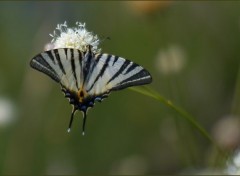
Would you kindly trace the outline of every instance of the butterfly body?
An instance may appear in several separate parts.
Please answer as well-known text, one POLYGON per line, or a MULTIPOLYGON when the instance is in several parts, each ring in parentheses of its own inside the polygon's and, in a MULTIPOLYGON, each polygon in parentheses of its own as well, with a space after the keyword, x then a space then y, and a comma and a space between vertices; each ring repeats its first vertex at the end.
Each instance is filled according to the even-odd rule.
POLYGON ((46 51, 35 56, 30 62, 31 67, 39 71, 44 73, 60 84, 65 97, 68 98, 73 107, 69 128, 70 130, 74 114, 76 110, 82 111, 84 119, 83 126, 83 130, 84 132, 87 109, 93 107, 96 101, 101 102, 105 98, 107 98, 111 91, 120 90, 132 86, 147 84, 152 81, 151 74, 142 67, 126 59, 114 55, 98 53, 98 54, 93 53, 89 45, 87 52, 81 52, 80 50, 68 48, 63 48, 46 51))

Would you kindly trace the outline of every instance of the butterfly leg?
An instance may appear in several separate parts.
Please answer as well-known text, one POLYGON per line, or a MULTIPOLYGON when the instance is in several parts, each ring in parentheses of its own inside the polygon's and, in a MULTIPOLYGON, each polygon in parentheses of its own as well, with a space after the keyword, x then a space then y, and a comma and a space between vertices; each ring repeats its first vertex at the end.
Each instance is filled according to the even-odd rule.
POLYGON ((71 130, 71 125, 72 127, 73 118, 76 110, 77 110, 73 105, 73 107, 70 120, 69 127, 67 131, 70 132, 71 130))

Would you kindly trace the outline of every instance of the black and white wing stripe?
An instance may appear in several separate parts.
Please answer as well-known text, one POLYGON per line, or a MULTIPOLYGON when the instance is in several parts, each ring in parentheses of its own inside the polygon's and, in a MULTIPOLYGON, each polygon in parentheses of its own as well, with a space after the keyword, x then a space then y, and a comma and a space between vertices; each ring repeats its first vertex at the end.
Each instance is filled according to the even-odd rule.
POLYGON ((83 87, 89 95, 100 95, 113 90, 120 90, 132 86, 141 85, 151 83, 152 79, 150 73, 141 66, 129 60, 116 56, 108 54, 97 54, 95 55, 90 51, 86 53, 80 52, 79 50, 66 48, 56 49, 48 51, 41 53, 36 56, 31 60, 30 65, 34 68, 46 74, 66 88, 75 92, 79 92, 79 89, 83 87))
POLYGON ((116 56, 108 54, 99 54, 95 56, 94 66, 92 70, 90 79, 89 80, 85 85, 85 87, 88 93, 93 95, 97 95, 114 90, 119 90, 132 86, 141 85, 151 83, 152 79, 150 73, 142 67, 141 66, 126 59, 116 56))
POLYGON ((96 54, 92 53, 90 45, 86 52, 81 52, 80 50, 67 48, 55 49, 41 53, 35 56, 30 62, 30 66, 46 74, 62 86, 62 90, 73 106, 68 132, 70 131, 75 111, 79 110, 83 112, 83 132, 84 132, 87 115, 86 115, 88 108, 94 106, 95 101, 101 101, 108 96, 109 93, 114 90, 120 90, 132 86, 141 85, 151 83, 152 79, 150 73, 141 66, 126 59, 116 56, 108 54, 96 54))
POLYGON ((64 49, 56 49, 48 51, 41 53, 36 56, 31 60, 30 65, 34 68, 46 74, 66 88, 77 92, 80 87, 83 83, 83 79, 82 62, 83 54, 79 50, 63 48, 64 49))

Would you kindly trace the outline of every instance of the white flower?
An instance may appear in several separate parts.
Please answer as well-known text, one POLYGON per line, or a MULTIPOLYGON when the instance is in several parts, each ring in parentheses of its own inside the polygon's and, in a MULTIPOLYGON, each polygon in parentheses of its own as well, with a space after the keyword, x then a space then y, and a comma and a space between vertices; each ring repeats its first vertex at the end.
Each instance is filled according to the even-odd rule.
POLYGON ((52 43, 47 43, 44 47, 44 51, 46 51, 54 49, 54 44, 52 43))
POLYGON ((115 163, 114 164, 110 172, 110 175, 141 175, 146 174, 146 173, 148 169, 148 165, 146 160, 142 156, 136 155, 132 155, 134 156, 129 156, 115 163))
POLYGON ((65 20, 64 24, 58 24, 56 30, 58 31, 54 31, 52 35, 51 33, 50 36, 53 38, 51 42, 53 44, 54 48, 54 49, 59 48, 72 48, 77 49, 83 52, 84 52, 87 50, 87 46, 90 45, 92 46, 92 51, 95 53, 97 53, 101 51, 102 50, 98 48, 100 41, 97 36, 98 35, 94 35, 92 32, 88 32, 85 27, 85 23, 76 22, 77 27, 71 28, 68 27, 66 22, 65 20))
POLYGON ((233 157, 233 159, 228 161, 227 163, 227 167, 226 172, 228 175, 240 175, 240 150, 238 151, 237 151, 233 157))
POLYGON ((15 109, 11 101, 10 100, 1 98, 0 101, 0 127, 3 127, 9 125, 14 119, 14 113, 15 109))
POLYGON ((219 119, 215 124, 213 127, 213 136, 218 145, 222 148, 228 150, 232 150, 236 148, 240 143, 240 120, 239 116, 231 115, 227 115, 222 118, 219 118, 219 119))
POLYGON ((182 49, 182 48, 176 45, 173 45, 171 46, 165 50, 160 50, 157 56, 156 61, 156 66, 159 71, 160 72, 164 74, 169 74, 178 73, 182 70, 185 65, 185 53, 182 49))

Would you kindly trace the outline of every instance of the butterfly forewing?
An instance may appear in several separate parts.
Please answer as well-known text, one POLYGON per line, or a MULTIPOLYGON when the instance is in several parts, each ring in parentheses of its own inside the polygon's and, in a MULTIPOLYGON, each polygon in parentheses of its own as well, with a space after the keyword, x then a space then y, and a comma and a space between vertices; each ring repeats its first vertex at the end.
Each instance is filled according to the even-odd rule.
POLYGON ((49 58, 49 56, 45 57, 44 55, 40 54, 39 54, 33 58, 30 63, 30 66, 37 70, 46 74, 51 77, 51 78, 57 82, 60 82, 60 78, 58 73, 56 71, 51 65, 50 61, 48 60, 51 60, 47 58, 49 58))
POLYGON ((117 56, 106 54, 101 54, 101 56, 99 59, 96 55, 95 63, 97 60, 97 63, 92 73, 91 74, 91 78, 86 85, 86 90, 90 92, 90 94, 100 94, 113 90, 118 90, 126 88, 130 86, 139 85, 150 83, 152 79, 148 71, 147 71, 142 67, 135 63, 126 59, 117 56))
POLYGON ((31 60, 30 65, 34 68, 45 73, 46 74, 56 81, 61 83, 61 85, 70 90, 77 91, 81 85, 82 84, 81 77, 82 79, 81 65, 82 59, 82 54, 80 51, 71 49, 55 49, 53 50, 47 51, 37 55, 31 60))

